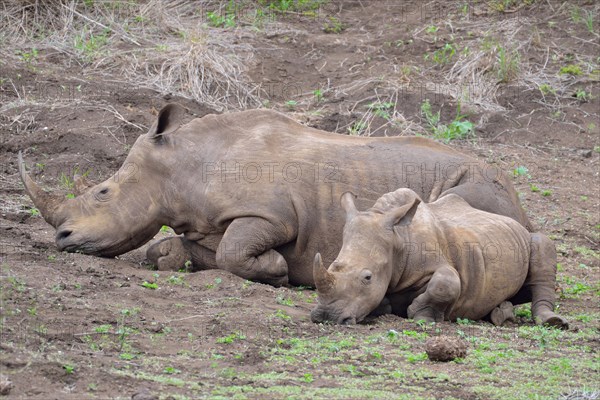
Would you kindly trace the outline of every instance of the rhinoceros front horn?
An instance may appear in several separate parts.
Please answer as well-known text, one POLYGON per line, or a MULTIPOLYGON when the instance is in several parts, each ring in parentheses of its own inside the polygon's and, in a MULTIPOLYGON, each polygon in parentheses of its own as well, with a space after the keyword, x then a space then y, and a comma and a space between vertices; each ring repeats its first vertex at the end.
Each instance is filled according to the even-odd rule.
POLYGON ((318 292, 323 293, 330 291, 333 287, 335 283, 335 279, 334 275, 325 269, 323 265, 322 260, 320 253, 317 253, 314 259, 313 266, 313 276, 317 290, 318 292))
POLYGON ((62 200, 63 197, 52 194, 46 192, 39 187, 27 173, 25 169, 25 164, 21 152, 18 153, 18 164, 20 175, 26 191, 36 207, 40 212, 45 220, 51 225, 56 228, 57 224, 56 212, 62 200))

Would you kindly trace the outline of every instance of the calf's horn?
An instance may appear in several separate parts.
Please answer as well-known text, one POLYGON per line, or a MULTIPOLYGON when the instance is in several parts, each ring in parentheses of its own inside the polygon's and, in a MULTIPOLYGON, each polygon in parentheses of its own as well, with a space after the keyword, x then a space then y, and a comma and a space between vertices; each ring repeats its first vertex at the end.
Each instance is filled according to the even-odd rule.
POLYGON ((322 260, 320 253, 317 253, 314 259, 313 266, 313 277, 318 292, 323 293, 329 291, 333 288, 335 282, 335 278, 333 274, 328 271, 323 265, 322 260))
POLYGON ((46 192, 39 187, 27 173, 25 169, 25 164, 21 152, 18 153, 18 165, 21 179, 27 193, 33 202, 35 206, 40 212, 44 219, 51 225, 56 228, 57 224, 56 212, 62 200, 62 196, 59 196, 52 194, 46 192))

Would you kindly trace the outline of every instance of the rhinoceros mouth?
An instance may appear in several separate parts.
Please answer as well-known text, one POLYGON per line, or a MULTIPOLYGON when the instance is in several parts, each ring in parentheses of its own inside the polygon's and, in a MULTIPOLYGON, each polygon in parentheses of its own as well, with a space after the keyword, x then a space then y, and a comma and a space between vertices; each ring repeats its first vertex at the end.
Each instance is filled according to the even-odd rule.
POLYGON ((96 256, 104 256, 112 250, 112 245, 111 248, 100 246, 95 242, 88 239, 75 236, 70 230, 59 229, 56 238, 56 245, 60 252, 61 251, 72 253, 79 253, 96 256))

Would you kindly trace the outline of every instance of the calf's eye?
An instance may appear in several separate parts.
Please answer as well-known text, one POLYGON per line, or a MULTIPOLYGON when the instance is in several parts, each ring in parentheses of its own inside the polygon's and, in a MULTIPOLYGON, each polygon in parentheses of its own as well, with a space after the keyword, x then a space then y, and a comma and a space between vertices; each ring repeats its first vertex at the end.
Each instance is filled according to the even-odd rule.
POLYGON ((367 284, 370 283, 372 276, 372 275, 371 271, 367 270, 363 270, 361 273, 361 278, 363 283, 367 284))

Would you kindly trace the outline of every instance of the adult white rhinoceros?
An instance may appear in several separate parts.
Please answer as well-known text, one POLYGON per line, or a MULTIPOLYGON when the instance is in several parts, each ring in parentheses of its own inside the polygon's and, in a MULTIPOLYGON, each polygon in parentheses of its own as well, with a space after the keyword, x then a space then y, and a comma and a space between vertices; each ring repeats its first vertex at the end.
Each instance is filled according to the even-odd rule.
POLYGON ((171 103, 162 109, 150 131, 137 139, 123 165, 113 177, 83 191, 74 200, 42 191, 27 174, 21 156, 19 162, 21 176, 27 192, 47 222, 56 228, 56 244, 59 249, 101 256, 115 256, 139 247, 151 239, 165 224, 184 236, 164 240, 149 248, 148 257, 162 269, 181 267, 188 258, 196 269, 221 268, 248 279, 279 285, 287 283, 313 285, 312 258, 319 251, 328 264, 340 251, 345 216, 339 205, 340 196, 347 191, 357 193, 359 206, 371 205, 382 194, 400 187, 412 188, 421 198, 431 201, 450 193, 458 194, 474 207, 513 218, 524 226, 530 226, 510 180, 496 169, 439 143, 420 137, 371 138, 339 135, 304 126, 277 112, 260 110, 205 116, 182 125, 183 108, 171 103))

